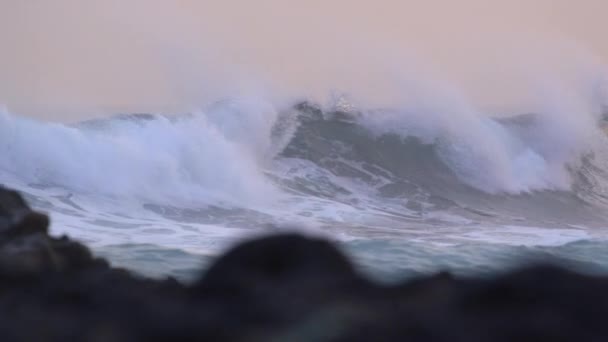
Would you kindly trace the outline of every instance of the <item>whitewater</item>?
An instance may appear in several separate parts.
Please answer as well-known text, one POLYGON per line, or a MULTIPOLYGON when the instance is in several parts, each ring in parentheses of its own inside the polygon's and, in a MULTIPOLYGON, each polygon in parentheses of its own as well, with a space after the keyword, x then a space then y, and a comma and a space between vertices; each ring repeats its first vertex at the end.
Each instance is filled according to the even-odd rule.
POLYGON ((53 235, 66 234, 91 246, 96 254, 106 257, 113 263, 151 277, 173 276, 185 280, 194 279, 198 270, 235 242, 263 234, 291 231, 323 236, 339 243, 363 270, 388 280, 439 271, 482 272, 500 270, 523 261, 555 258, 581 271, 608 272, 608 138, 605 132, 606 102, 599 92, 564 92, 543 100, 529 112, 492 113, 481 110, 462 97, 451 94, 431 94, 397 106, 367 107, 342 94, 323 103, 300 99, 278 105, 261 97, 237 95, 186 113, 129 113, 71 123, 47 122, 0 110, 0 184, 22 191, 33 207, 51 214, 53 235))

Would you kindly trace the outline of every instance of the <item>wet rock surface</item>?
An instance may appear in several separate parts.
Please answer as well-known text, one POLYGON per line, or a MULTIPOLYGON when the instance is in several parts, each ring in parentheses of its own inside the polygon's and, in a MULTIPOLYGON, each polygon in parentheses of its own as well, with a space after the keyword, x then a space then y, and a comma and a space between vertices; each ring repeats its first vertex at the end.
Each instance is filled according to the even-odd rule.
POLYGON ((489 278, 455 278, 446 272, 389 286, 376 283, 359 274, 348 259, 329 241, 292 234, 277 235, 242 243, 220 257, 193 285, 183 285, 172 279, 161 281, 141 278, 125 270, 113 268, 105 261, 94 257, 87 247, 66 237, 48 236, 49 219, 46 215, 32 211, 18 193, 0 187, 0 341, 575 341, 608 341, 608 278, 578 274, 552 265, 531 266, 489 278))

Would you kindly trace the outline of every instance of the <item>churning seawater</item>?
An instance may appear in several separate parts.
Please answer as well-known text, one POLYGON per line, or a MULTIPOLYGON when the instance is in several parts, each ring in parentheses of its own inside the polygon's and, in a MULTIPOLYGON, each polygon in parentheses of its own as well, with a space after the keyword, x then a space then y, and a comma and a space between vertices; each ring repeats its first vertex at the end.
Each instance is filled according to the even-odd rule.
POLYGON ((241 98, 219 101, 201 111, 179 115, 129 114, 69 124, 38 121, 4 111, 0 113, 0 183, 23 192, 33 207, 51 214, 53 234, 67 234, 90 245, 96 254, 106 257, 114 264, 152 277, 174 276, 184 280, 192 279, 221 252, 238 241, 265 234, 292 231, 324 236, 337 242, 361 268, 387 280, 445 270, 461 273, 496 271, 528 260, 556 259, 579 270, 608 272, 608 139, 603 131, 602 108, 574 113, 567 108, 552 106, 537 112, 494 117, 458 101, 422 103, 392 109, 362 109, 341 96, 324 107, 305 101, 279 107, 257 98, 241 98))

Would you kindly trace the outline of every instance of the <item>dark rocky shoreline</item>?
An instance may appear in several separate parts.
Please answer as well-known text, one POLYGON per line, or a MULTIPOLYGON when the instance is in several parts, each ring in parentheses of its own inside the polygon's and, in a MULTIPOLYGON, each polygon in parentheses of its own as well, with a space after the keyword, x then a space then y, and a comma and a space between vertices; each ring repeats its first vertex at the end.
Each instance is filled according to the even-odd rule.
POLYGON ((0 341, 523 341, 608 341, 608 277, 582 275, 551 265, 530 266, 489 278, 455 278, 446 272, 389 286, 378 284, 359 274, 348 259, 328 241, 291 234, 272 236, 243 243, 221 256, 199 280, 190 286, 171 279, 160 281, 141 278, 125 270, 113 268, 104 260, 94 257, 87 247, 66 237, 55 238, 48 235, 49 217, 31 210, 18 193, 0 187, 0 341))

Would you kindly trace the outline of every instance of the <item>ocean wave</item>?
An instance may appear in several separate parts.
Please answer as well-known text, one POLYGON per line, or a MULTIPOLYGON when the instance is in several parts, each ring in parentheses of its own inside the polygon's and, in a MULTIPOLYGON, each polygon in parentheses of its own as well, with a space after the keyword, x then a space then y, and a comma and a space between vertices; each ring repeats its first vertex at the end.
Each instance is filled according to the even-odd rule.
POLYGON ((245 129, 252 137, 247 137, 235 132, 238 127, 227 127, 215 122, 212 117, 198 114, 181 117, 171 117, 160 115, 122 115, 114 118, 84 122, 73 125, 43 122, 3 112, 0 116, 0 146, 3 156, 0 160, 0 172, 15 175, 24 182, 46 186, 60 186, 74 191, 94 194, 170 202, 175 201, 199 201, 208 199, 239 201, 260 201, 272 192, 272 186, 263 175, 256 144, 265 139, 269 133, 245 129), (252 141, 261 135, 260 141, 252 141))
POLYGON ((438 206, 443 208, 458 203, 478 210, 481 203, 489 201, 498 206, 505 205, 505 196, 513 196, 523 203, 534 197, 545 207, 563 208, 559 203, 580 200, 591 202, 608 202, 608 181, 603 165, 608 162, 607 142, 594 113, 578 119, 578 125, 567 132, 568 124, 543 112, 494 118, 455 104, 451 107, 417 106, 401 109, 361 110, 341 97, 327 108, 305 101, 281 109, 259 99, 244 98, 219 101, 201 111, 179 115, 143 114, 125 114, 68 125, 38 121, 4 112, 0 113, 0 148, 5 156, 0 161, 0 172, 18 177, 25 183, 47 186, 59 186, 76 192, 137 199, 145 203, 203 205, 214 205, 225 202, 247 207, 268 203, 295 194, 354 203, 370 202, 370 198, 395 198, 408 202, 408 206, 438 206))
POLYGON ((480 116, 470 117, 464 122, 451 120, 446 124, 419 118, 420 114, 409 111, 386 110, 380 111, 324 111, 318 106, 305 102, 294 106, 299 120, 299 126, 290 143, 282 152, 282 157, 306 159, 335 174, 353 178, 372 179, 377 183, 381 183, 380 179, 397 180, 439 192, 446 192, 467 186, 488 194, 518 194, 542 191, 572 191, 584 173, 587 177, 591 168, 606 159, 605 146, 607 141, 597 122, 588 127, 587 139, 578 145, 562 143, 570 139, 551 132, 547 118, 541 114, 527 114, 496 118, 480 116))

